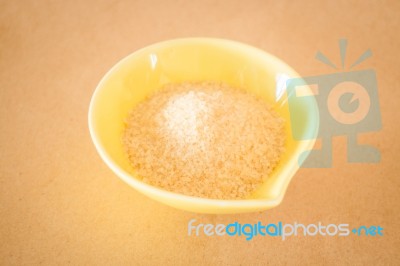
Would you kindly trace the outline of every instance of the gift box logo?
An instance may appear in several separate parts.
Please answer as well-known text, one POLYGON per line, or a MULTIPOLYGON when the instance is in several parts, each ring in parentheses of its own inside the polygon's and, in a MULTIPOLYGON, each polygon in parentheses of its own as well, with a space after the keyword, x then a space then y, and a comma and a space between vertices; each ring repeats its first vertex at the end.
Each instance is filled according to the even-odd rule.
MULTIPOLYGON (((379 131, 382 127, 377 87, 376 74, 373 69, 360 70, 356 71, 351 69, 359 64, 372 55, 371 51, 367 50, 350 66, 349 71, 342 71, 330 74, 288 79, 286 83, 289 105, 290 116, 292 123, 292 135, 297 140, 301 140, 319 138, 322 145, 320 149, 314 149, 301 155, 299 159, 299 164, 303 167, 326 168, 332 166, 332 138, 336 136, 347 136, 347 161, 350 163, 375 163, 380 162, 380 154, 379 150, 372 146, 358 143, 358 134, 368 132, 379 131), (303 136, 296 127, 295 121, 301 120, 301 114, 297 112, 293 109, 293 101, 299 101, 306 100, 307 97, 314 97, 318 105, 320 121, 320 128, 317 136, 303 136), (299 88, 306 85, 315 88, 313 95, 300 95, 299 88)), ((341 57, 342 69, 345 69, 345 59, 347 44, 347 40, 341 39, 339 42, 341 57)), ((338 69, 327 57, 320 52, 318 52, 315 58, 336 69, 338 69)))

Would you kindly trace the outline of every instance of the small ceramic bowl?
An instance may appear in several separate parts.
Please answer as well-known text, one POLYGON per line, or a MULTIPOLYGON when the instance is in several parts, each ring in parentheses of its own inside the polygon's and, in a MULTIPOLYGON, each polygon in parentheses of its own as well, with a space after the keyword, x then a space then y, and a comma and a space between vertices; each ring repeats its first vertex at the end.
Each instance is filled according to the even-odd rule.
MULTIPOLYGON (((206 38, 186 38, 166 41, 146 47, 127 56, 114 66, 99 83, 92 97, 89 110, 89 127, 91 136, 97 150, 103 160, 117 176, 141 193, 164 204, 188 211, 206 213, 234 213, 258 211, 275 207, 281 202, 291 179, 299 168, 299 156, 304 152, 312 149, 315 139, 297 141, 303 136, 315 135, 319 125, 318 107, 313 97, 304 97, 301 101, 291 100, 289 113, 289 102, 284 83, 288 78, 299 77, 297 73, 281 60, 263 51, 245 44, 227 40, 206 38), (218 200, 193 197, 175 193, 149 185, 136 176, 123 149, 121 138, 124 127, 124 120, 134 106, 165 84, 184 82, 208 81, 223 82, 232 86, 243 88, 259 96, 267 102, 285 119, 286 135, 286 151, 277 167, 259 188, 248 199, 238 200, 218 200), (301 119, 291 121, 290 112, 298 112, 302 114, 301 119), (292 130, 293 122, 296 124, 296 135, 301 137, 293 138, 292 130)), ((311 93, 310 87, 302 86, 303 93, 311 93)))

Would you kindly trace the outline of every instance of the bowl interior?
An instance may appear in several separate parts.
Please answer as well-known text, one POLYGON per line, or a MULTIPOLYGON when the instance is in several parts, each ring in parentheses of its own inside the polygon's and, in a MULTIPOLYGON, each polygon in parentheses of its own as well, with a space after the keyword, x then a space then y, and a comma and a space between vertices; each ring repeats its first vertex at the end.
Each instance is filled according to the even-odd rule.
MULTIPOLYGON (((285 91, 285 79, 298 76, 291 68, 277 58, 250 46, 226 40, 199 38, 191 38, 168 41, 153 45, 140 50, 132 54, 121 61, 109 71, 99 84, 92 99, 89 116, 89 123, 92 137, 99 152, 108 165, 121 177, 130 184, 149 196, 176 207, 194 211, 211 212, 219 212, 248 211, 270 207, 279 204, 292 177, 298 168, 298 157, 301 152, 311 148, 314 142, 310 140, 298 141, 293 138, 287 98, 285 91), (165 84, 185 81, 208 81, 223 82, 235 87, 246 89, 264 99, 285 119, 286 135, 286 152, 273 173, 248 200, 232 201, 225 201, 209 200, 184 196, 158 189, 143 183, 134 175, 135 171, 131 167, 121 144, 121 138, 124 127, 124 120, 133 107, 165 84)), ((296 121, 296 134, 308 135, 318 129, 318 111, 316 102, 311 100, 291 101, 291 111, 295 111, 303 114, 303 121, 296 121)))

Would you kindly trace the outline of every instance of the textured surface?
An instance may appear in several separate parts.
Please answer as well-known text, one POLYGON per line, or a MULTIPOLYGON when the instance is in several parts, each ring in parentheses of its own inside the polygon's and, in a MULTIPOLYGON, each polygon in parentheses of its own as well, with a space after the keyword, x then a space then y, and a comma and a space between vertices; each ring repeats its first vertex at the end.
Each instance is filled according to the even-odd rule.
POLYGON ((241 199, 248 198, 262 183, 265 178, 269 178, 272 171, 278 163, 284 150, 285 139, 284 120, 266 103, 253 95, 231 87, 225 84, 211 83, 183 83, 179 84, 171 84, 162 91, 156 93, 133 109, 126 121, 126 128, 123 139, 124 147, 132 166, 143 179, 147 183, 178 193, 205 198, 218 199, 241 199))
POLYGON ((398 100, 400 96, 399 82, 400 4, 396 1, 337 1, 323 4, 318 1, 291 4, 287 1, 244 1, 146 1, 0 1, 0 265, 42 264, 105 265, 173 265, 228 265, 295 264, 305 260, 309 264, 399 264, 400 186, 398 157, 399 145, 398 100), (383 125, 382 131, 360 135, 361 142, 373 144, 382 151, 381 164, 350 164, 346 162, 346 138, 334 138, 333 169, 302 169, 296 174, 281 205, 267 212, 236 215, 199 215, 173 209, 146 198, 129 187, 112 174, 99 158, 90 139, 87 127, 87 112, 91 94, 104 73, 121 58, 135 50, 152 43, 167 39, 185 36, 200 36, 221 37, 245 42, 275 54, 294 67, 302 75, 327 74, 335 71, 313 59, 317 50, 321 50, 335 62, 340 61, 337 40, 343 37, 349 38, 348 57, 351 62, 369 47, 375 54, 358 68, 374 68, 377 75, 383 125), (339 223, 378 225, 384 226, 385 237, 293 237, 286 240, 257 237, 247 242, 243 237, 187 237, 187 223, 192 217, 203 223, 227 223, 237 221, 244 223, 264 222, 339 223))

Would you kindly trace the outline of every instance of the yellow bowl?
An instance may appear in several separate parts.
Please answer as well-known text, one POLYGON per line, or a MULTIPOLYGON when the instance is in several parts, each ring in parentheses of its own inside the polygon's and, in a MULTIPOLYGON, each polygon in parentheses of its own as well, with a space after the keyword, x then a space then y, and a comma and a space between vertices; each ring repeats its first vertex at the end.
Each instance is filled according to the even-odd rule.
MULTIPOLYGON (((235 213, 257 211, 268 209, 278 205, 283 199, 286 189, 292 177, 299 168, 298 158, 302 152, 312 149, 315 140, 296 141, 291 134, 291 122, 288 104, 288 97, 285 91, 285 80, 299 75, 279 59, 259 49, 240 43, 227 40, 207 38, 187 38, 166 41, 149 46, 135 52, 123 59, 112 68, 99 83, 92 97, 89 110, 89 128, 92 139, 101 157, 117 176, 142 193, 162 203, 181 209, 194 212, 211 213, 235 213), (121 138, 124 127, 124 120, 132 108, 146 97, 165 84, 186 81, 220 81, 236 87, 243 88, 265 99, 286 121, 286 151, 279 164, 273 172, 249 199, 239 200, 215 200, 188 196, 167 191, 142 182, 130 165, 121 143, 121 138)), ((309 100, 295 101, 290 101, 290 111, 298 111, 304 114, 304 121, 296 121, 296 134, 313 135, 318 131, 319 121, 317 104, 312 97, 303 97, 309 100)), ((302 86, 303 93, 310 93, 310 88, 302 86)))

